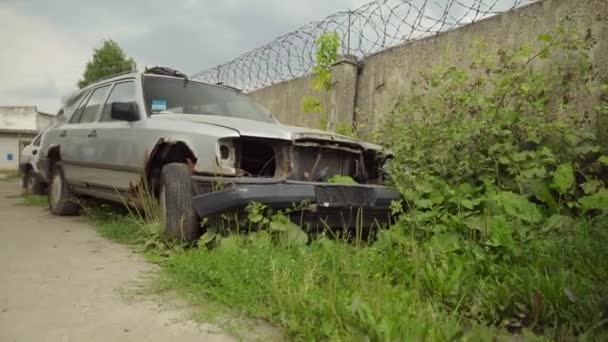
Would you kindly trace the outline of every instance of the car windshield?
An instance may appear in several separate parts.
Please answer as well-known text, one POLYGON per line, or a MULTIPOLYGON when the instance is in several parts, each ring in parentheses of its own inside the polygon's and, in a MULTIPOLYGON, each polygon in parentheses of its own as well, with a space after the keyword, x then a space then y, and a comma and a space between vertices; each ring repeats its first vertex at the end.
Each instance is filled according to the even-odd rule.
POLYGON ((199 82, 167 77, 149 76, 144 79, 145 96, 147 111, 153 115, 158 114, 190 114, 223 116, 247 119, 265 122, 275 122, 272 116, 249 98, 232 90, 199 82))

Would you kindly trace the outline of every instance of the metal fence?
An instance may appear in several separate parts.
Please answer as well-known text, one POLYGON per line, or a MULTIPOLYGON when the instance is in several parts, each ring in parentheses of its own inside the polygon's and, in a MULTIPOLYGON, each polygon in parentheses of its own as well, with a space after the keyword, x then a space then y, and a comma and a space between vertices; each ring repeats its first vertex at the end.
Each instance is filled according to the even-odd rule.
POLYGON ((227 63, 196 73, 192 78, 211 83, 221 83, 246 90, 257 89, 281 81, 307 75, 315 64, 316 47, 315 42, 317 38, 326 32, 337 32, 341 41, 340 53, 364 57, 394 46, 448 31, 533 2, 538 0, 377 0, 352 10, 335 13, 320 21, 309 23, 294 31, 281 36, 267 44, 250 51, 227 63))

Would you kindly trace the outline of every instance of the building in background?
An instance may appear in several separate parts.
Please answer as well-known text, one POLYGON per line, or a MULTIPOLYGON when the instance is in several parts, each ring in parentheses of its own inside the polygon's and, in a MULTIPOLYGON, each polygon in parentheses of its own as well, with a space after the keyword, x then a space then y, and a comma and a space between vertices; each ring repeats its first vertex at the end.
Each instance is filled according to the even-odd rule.
POLYGON ((28 145, 37 134, 51 125, 55 116, 50 114, 38 112, 36 106, 0 106, 0 169, 17 169, 21 151, 27 145, 28 145))

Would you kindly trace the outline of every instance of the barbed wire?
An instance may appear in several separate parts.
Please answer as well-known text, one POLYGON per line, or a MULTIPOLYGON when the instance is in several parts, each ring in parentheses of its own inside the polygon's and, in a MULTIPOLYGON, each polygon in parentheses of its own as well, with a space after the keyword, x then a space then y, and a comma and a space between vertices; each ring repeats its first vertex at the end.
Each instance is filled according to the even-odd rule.
POLYGON ((267 44, 245 53, 231 61, 202 71, 191 76, 195 79, 210 83, 221 83, 245 90, 251 90, 267 86, 274 83, 299 77, 308 74, 315 64, 316 47, 315 42, 317 38, 327 32, 337 32, 341 42, 341 54, 355 55, 360 58, 368 56, 388 48, 451 30, 539 0, 377 0, 353 10, 337 12, 320 21, 311 22, 294 31, 281 36, 267 44))

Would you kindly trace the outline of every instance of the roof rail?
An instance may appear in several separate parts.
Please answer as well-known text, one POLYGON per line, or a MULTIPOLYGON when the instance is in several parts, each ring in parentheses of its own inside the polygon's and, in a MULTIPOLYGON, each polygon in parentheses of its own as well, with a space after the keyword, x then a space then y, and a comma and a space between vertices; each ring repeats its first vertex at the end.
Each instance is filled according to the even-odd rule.
POLYGON ((131 70, 127 70, 129 71, 124 71, 113 74, 106 76, 103 77, 98 79, 94 82, 91 84, 104 80, 112 78, 123 75, 129 74, 135 72, 131 70))
POLYGON ((187 80, 188 79, 187 75, 179 71, 170 68, 155 66, 157 67, 147 68, 144 70, 144 74, 154 74, 159 75, 176 77, 183 78, 187 80))
POLYGON ((222 82, 215 83, 216 86, 218 86, 229 89, 233 90, 239 93, 242 93, 243 91, 244 90, 231 86, 227 85, 222 82))

